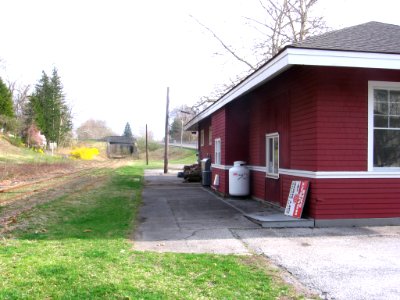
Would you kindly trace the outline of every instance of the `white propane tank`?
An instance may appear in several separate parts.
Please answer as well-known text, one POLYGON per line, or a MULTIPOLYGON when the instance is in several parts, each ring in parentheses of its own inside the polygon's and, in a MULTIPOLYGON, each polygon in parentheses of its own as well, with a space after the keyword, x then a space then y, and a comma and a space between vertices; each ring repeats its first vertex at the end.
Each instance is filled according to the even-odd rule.
POLYGON ((249 169, 245 166, 246 162, 242 161, 235 161, 233 167, 229 169, 229 194, 233 196, 245 196, 249 195, 250 191, 250 173, 249 169))

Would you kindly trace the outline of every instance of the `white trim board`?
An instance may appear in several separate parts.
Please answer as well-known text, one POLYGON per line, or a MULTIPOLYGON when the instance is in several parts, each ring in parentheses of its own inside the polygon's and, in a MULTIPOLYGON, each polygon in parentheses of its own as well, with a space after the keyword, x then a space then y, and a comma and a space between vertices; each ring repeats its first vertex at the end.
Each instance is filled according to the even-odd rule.
POLYGON ((262 67, 253 73, 247 78, 236 86, 223 96, 214 104, 205 109, 185 125, 185 130, 196 130, 196 124, 230 102, 247 93, 264 83, 270 80, 292 66, 296 65, 319 66, 347 67, 368 68, 393 69, 400 70, 400 54, 371 53, 361 52, 325 50, 297 48, 287 48, 268 62, 262 67))
POLYGON ((400 178, 400 172, 392 172, 388 171, 386 172, 382 172, 374 171, 376 172, 364 171, 316 171, 318 172, 310 171, 299 170, 283 169, 279 169, 279 174, 299 177, 303 177, 315 179, 359 179, 368 178, 372 179, 385 178, 400 178))
MULTIPOLYGON (((386 171, 315 171, 297 170, 291 169, 287 169, 279 168, 279 175, 285 175, 289 176, 309 178, 314 179, 371 179, 394 178, 400 178, 400 172, 386 171)), ((250 170, 256 172, 266 173, 266 167, 260 166, 247 165, 246 167, 250 170)), ((217 165, 213 164, 212 168, 223 170, 228 170, 234 166, 228 165, 217 165)))
MULTIPOLYGON (((252 171, 263 172, 265 173, 267 169, 265 168, 267 167, 259 166, 245 165, 248 169, 252 171)), ((228 170, 234 166, 232 165, 222 165, 212 164, 211 167, 215 169, 226 170, 228 170)))
POLYGON ((215 164, 211 164, 211 168, 214 169, 224 170, 228 170, 234 166, 225 165, 215 164))

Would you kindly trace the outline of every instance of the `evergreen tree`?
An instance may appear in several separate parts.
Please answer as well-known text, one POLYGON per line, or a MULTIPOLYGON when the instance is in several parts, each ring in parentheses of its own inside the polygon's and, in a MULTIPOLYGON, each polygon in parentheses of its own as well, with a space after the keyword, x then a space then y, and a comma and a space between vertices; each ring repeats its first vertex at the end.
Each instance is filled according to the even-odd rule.
POLYGON ((129 122, 127 122, 124 130, 123 136, 132 138, 133 136, 129 122))
POLYGON ((180 141, 181 134, 182 130, 182 123, 181 119, 175 117, 171 125, 169 133, 172 139, 175 140, 180 141))
POLYGON ((63 89, 60 78, 56 69, 54 67, 51 78, 43 71, 42 76, 35 88, 34 94, 30 97, 29 108, 27 112, 31 115, 27 118, 30 122, 34 122, 45 136, 48 142, 55 142, 59 145, 65 141, 72 129, 72 119, 71 112, 65 101, 65 97, 63 93, 63 89))
POLYGON ((11 92, 2 80, 0 77, 0 115, 2 115, 8 117, 14 117, 13 103, 12 96, 11 92))

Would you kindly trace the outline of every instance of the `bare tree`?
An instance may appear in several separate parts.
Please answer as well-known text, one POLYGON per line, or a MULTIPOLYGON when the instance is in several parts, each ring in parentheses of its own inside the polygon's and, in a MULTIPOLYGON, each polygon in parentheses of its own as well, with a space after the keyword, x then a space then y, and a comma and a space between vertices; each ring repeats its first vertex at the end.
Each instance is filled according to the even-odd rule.
POLYGON ((254 49, 260 58, 259 64, 264 62, 275 55, 285 46, 289 44, 302 42, 306 38, 323 32, 327 30, 323 17, 319 16, 313 16, 311 13, 318 0, 259 0, 260 5, 263 9, 265 13, 265 20, 259 20, 252 18, 246 17, 250 24, 265 37, 260 42, 256 44, 254 49))
POLYGON ((12 95, 13 100, 14 110, 16 117, 21 121, 23 121, 24 113, 25 108, 26 110, 26 105, 29 99, 28 100, 29 95, 30 87, 29 85, 18 85, 16 81, 11 82, 9 80, 8 85, 9 89, 12 95))
POLYGON ((197 102, 191 107, 191 111, 192 111, 196 114, 203 110, 210 105, 215 102, 228 91, 233 87, 238 84, 241 80, 251 73, 253 69, 250 69, 245 72, 232 78, 229 78, 227 82, 225 83, 215 85, 214 89, 209 95, 201 97, 198 102, 197 102))
POLYGON ((80 127, 76 129, 77 136, 79 140, 96 139, 100 139, 106 137, 106 136, 115 135, 115 133, 107 126, 105 121, 101 120, 95 120, 92 119, 85 121, 80 127))
POLYGON ((189 132, 183 131, 183 126, 191 120, 199 111, 198 109, 194 109, 194 107, 190 107, 186 105, 182 105, 171 110, 170 115, 172 122, 170 126, 170 134, 173 140, 180 141, 181 137, 183 142, 191 142, 196 138, 189 132))
POLYGON ((204 108, 216 101, 233 87, 275 55, 286 45, 303 41, 307 37, 321 33, 327 30, 323 17, 319 16, 313 16, 311 12, 319 0, 258 0, 261 7, 264 13, 264 18, 260 20, 252 17, 245 17, 247 24, 260 34, 260 39, 251 48, 252 55, 249 57, 242 55, 233 47, 227 43, 214 31, 199 21, 195 17, 191 16, 196 22, 210 33, 220 44, 227 53, 235 60, 243 64, 245 70, 239 75, 232 79, 227 83, 218 86, 209 96, 203 97, 192 107, 195 109, 204 108))
POLYGON ((229 53, 237 60, 241 62, 246 65, 247 65, 247 67, 251 69, 255 69, 255 66, 254 66, 247 60, 242 57, 238 54, 235 52, 237 52, 234 48, 230 46, 226 43, 212 30, 208 27, 202 23, 196 18, 194 16, 190 15, 190 17, 194 19, 197 23, 208 31, 221 45, 225 50, 229 53))
POLYGON ((172 118, 174 118, 176 117, 180 119, 183 119, 185 123, 186 122, 193 118, 198 112, 191 107, 187 105, 182 105, 171 109, 169 116, 172 118))

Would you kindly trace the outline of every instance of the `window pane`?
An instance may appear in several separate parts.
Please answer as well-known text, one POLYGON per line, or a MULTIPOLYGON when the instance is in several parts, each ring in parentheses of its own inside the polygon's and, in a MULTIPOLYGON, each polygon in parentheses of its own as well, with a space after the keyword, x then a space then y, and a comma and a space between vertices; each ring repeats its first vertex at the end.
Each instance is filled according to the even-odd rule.
POLYGON ((390 107, 389 114, 391 115, 395 115, 400 116, 400 103, 396 102, 392 102, 390 103, 390 107))
POLYGON ((278 173, 279 152, 279 141, 278 137, 275 137, 274 140, 274 173, 278 173))
POLYGON ((389 101, 388 100, 388 90, 386 90, 374 89, 374 101, 385 102, 389 101))
POLYGON ((387 128, 388 128, 388 117, 386 116, 379 116, 375 115, 374 118, 374 127, 387 128))
POLYGON ((268 160, 270 165, 272 166, 273 162, 273 139, 271 138, 269 138, 269 146, 268 144, 269 150, 269 156, 268 160))
POLYGON ((379 101, 375 101, 374 104, 374 114, 377 115, 388 115, 388 105, 387 101, 385 102, 379 101))
POLYGON ((390 124, 389 122, 390 128, 400 128, 400 117, 396 116, 397 117, 390 117, 390 124))
POLYGON ((220 139, 216 139, 214 143, 215 149, 215 164, 221 164, 221 141, 220 139))
POLYGON ((400 103, 400 91, 391 90, 390 93, 390 102, 399 103, 400 103))
POLYGON ((386 130, 374 129, 374 167, 400 167, 400 130, 386 130))
POLYGON ((273 146, 273 138, 267 137, 266 141, 267 153, 267 158, 266 156, 267 163, 266 161, 267 167, 267 173, 273 173, 273 150, 272 152, 273 146))

